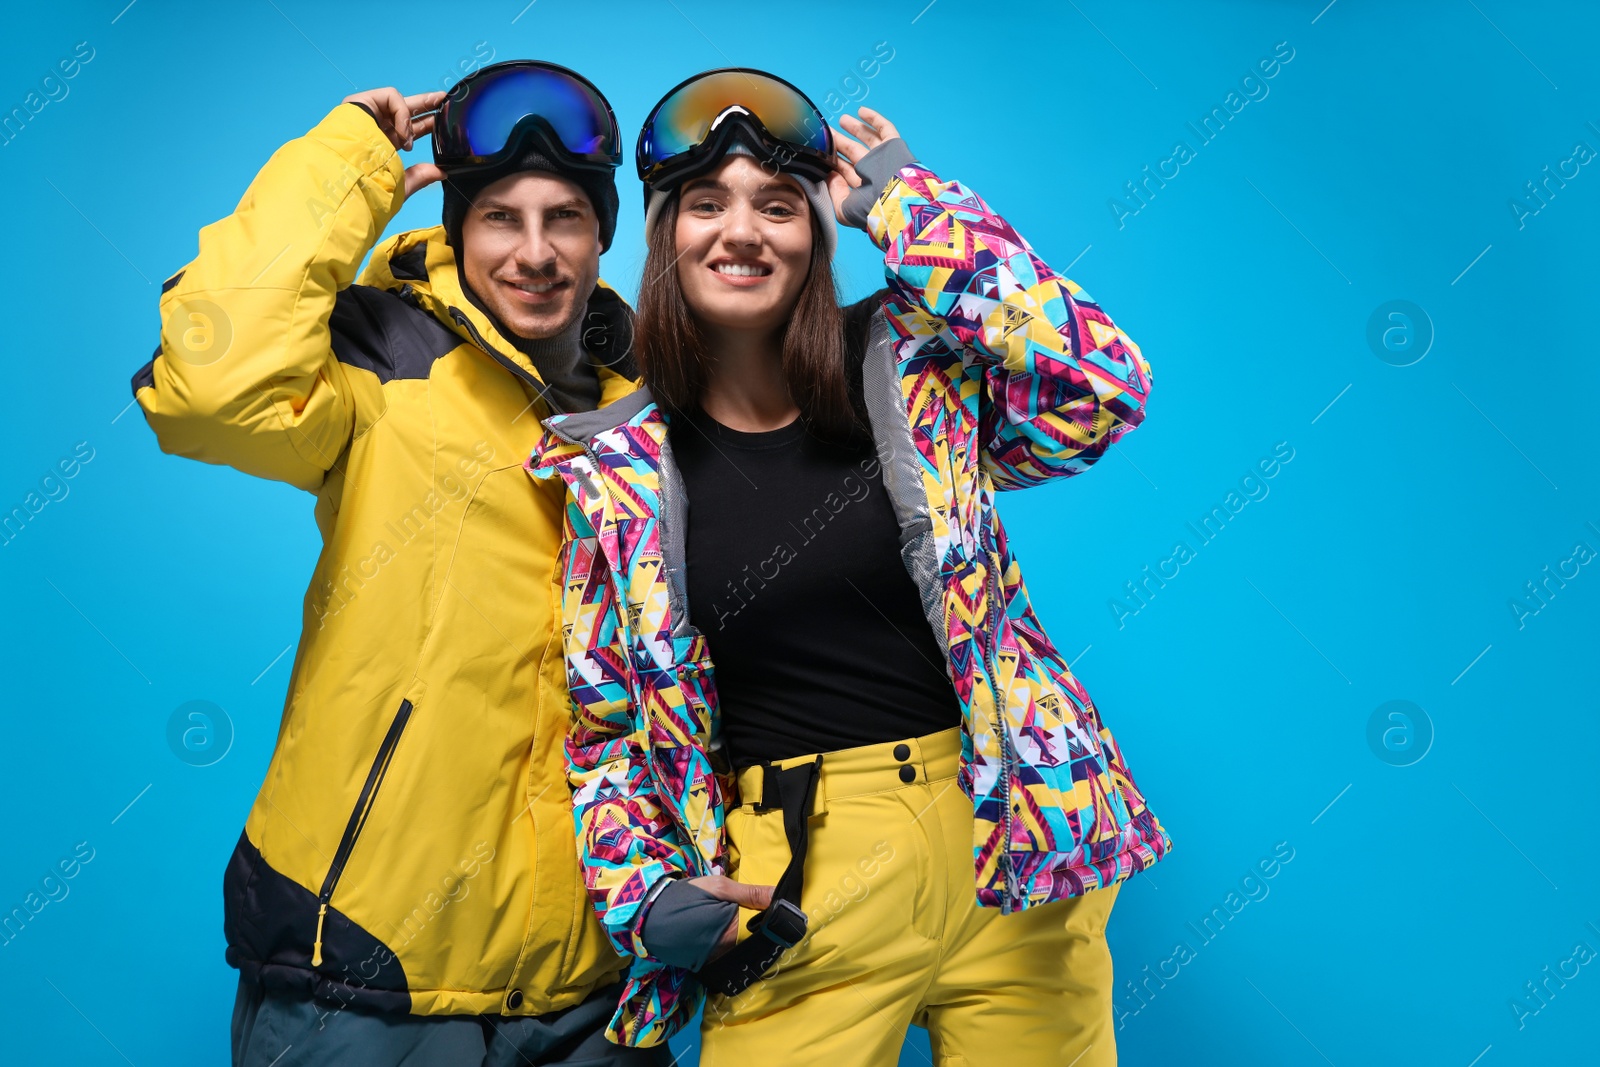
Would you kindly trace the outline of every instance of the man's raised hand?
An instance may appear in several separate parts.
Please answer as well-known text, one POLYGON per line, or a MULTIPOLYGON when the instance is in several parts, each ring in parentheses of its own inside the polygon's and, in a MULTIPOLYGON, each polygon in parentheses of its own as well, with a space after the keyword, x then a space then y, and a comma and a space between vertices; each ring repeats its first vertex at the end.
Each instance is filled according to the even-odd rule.
MULTIPOLYGON (((440 91, 405 96, 392 86, 353 94, 342 102, 359 104, 372 113, 380 127, 397 150, 411 150, 418 137, 428 136, 433 131, 436 115, 424 114, 419 118, 412 117, 442 106, 447 94, 440 91)), ((422 162, 407 168, 405 172, 405 193, 407 197, 429 184, 442 179, 444 175, 433 162, 422 162)))

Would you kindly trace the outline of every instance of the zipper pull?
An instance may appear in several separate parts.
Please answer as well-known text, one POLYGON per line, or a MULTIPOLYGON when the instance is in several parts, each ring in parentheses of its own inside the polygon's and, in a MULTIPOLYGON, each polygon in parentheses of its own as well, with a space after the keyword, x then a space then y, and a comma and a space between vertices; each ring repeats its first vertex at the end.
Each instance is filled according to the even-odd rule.
POLYGON ((327 902, 320 903, 312 959, 313 968, 322 964, 322 938, 324 921, 327 909, 327 902))

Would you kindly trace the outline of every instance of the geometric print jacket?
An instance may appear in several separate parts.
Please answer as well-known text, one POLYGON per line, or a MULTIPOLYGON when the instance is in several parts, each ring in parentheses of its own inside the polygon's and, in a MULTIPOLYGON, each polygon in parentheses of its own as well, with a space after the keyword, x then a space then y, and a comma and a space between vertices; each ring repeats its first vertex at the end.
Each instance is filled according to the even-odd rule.
MULTIPOLYGON (((868 218, 868 233, 883 251, 888 283, 869 325, 862 384, 884 484, 901 526, 902 559, 917 586, 963 710, 959 785, 973 803, 972 853, 977 904, 1010 912, 1108 887, 1156 863, 1172 847, 1095 706, 1039 623, 996 508, 995 493, 1081 473, 1143 419, 1152 373, 1139 349, 1077 284, 1056 275, 1015 231, 970 190, 912 163, 892 179, 868 218)), ((705 994, 691 972, 650 960, 639 935, 647 893, 660 878, 728 872, 723 813, 740 802, 721 762, 715 676, 704 639, 689 623, 684 577, 683 491, 667 437, 668 417, 643 389, 596 411, 553 416, 527 465, 534 478, 561 478, 568 490, 562 557, 565 659, 574 716, 566 747, 577 834, 588 891, 603 927, 620 952, 638 956, 608 1033, 618 1043, 646 1046, 663 1042, 693 1016, 705 994)))

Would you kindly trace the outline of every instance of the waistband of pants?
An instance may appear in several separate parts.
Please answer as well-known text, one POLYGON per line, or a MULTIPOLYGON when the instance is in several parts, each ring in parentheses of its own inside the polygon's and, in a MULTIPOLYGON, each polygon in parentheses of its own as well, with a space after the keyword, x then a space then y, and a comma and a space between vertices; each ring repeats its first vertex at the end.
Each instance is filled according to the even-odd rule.
MULTIPOLYGON (((891 791, 954 777, 958 773, 961 750, 961 732, 959 726, 920 737, 820 753, 821 769, 811 816, 827 812, 827 801, 891 791)), ((755 765, 740 771, 737 776, 739 795, 744 806, 756 805, 764 795, 765 765, 755 765)), ((796 766, 815 761, 820 755, 815 754, 774 761, 772 766, 780 768, 796 766)))

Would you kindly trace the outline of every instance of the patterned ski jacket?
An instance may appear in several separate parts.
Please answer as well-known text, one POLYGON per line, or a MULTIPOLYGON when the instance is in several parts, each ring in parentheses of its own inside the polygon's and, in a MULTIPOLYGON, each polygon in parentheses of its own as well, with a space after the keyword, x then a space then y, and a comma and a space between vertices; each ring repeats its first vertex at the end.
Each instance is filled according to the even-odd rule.
MULTIPOLYGON (((973 849, 976 901, 1008 912, 1110 886, 1156 863, 1171 846, 1099 712, 1039 623, 995 506, 995 492, 1081 473, 1143 418, 1152 373, 1138 348, 1077 285, 1058 276, 976 194, 913 163, 897 173, 871 212, 867 229, 884 252, 889 286, 870 322, 862 371, 866 405, 886 488, 901 526, 902 559, 917 587, 963 707, 960 785, 974 802, 973 849)), ((706 641, 692 626, 686 601, 683 486, 672 459, 665 414, 643 389, 594 412, 552 417, 527 466, 534 477, 563 480, 568 494, 562 555, 565 652, 574 719, 567 747, 578 839, 590 896, 606 931, 620 951, 638 956, 609 1033, 620 1044, 658 1045, 691 1018, 705 994, 690 972, 650 960, 640 938, 646 895, 659 878, 727 872, 723 811, 739 803, 721 761, 717 699, 706 641)))

